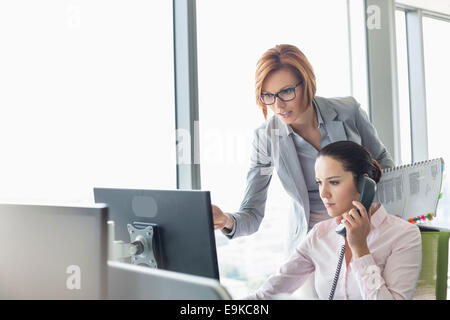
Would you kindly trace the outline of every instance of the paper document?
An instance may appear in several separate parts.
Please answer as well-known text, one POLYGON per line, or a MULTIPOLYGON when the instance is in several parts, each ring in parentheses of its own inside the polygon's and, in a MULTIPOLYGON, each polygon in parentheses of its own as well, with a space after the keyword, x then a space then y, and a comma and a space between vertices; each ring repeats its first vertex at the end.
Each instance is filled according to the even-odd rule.
POLYGON ((400 216, 405 220, 430 213, 436 216, 436 211, 442 184, 442 180, 444 167, 444 162, 442 158, 419 162, 384 170, 377 187, 377 192, 374 201, 381 202, 389 213, 400 216))

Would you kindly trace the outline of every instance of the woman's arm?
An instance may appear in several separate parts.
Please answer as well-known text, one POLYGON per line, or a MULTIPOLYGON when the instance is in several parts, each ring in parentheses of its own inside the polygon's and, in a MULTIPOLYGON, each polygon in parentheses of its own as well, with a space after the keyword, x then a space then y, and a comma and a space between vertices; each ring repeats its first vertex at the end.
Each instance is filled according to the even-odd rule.
POLYGON ((312 237, 316 230, 313 228, 308 234, 307 238, 299 245, 293 254, 289 257, 288 261, 281 266, 275 275, 270 276, 256 292, 243 299, 258 300, 266 299, 279 294, 291 294, 303 284, 312 272, 314 272, 315 268, 313 263, 309 257, 310 238, 312 237))
POLYGON ((235 237, 252 234, 257 231, 264 216, 268 187, 270 183, 273 171, 273 164, 271 156, 270 143, 264 127, 260 127, 254 131, 254 138, 252 143, 251 164, 247 176, 247 184, 243 199, 239 211, 231 214, 234 221, 232 231, 224 234, 230 239, 235 237))
POLYGON ((371 254, 366 255, 353 261, 350 266, 356 271, 357 279, 363 299, 371 300, 412 299, 420 272, 422 261, 421 238, 419 228, 412 226, 414 228, 408 228, 393 244, 392 251, 387 260, 382 273, 371 254))

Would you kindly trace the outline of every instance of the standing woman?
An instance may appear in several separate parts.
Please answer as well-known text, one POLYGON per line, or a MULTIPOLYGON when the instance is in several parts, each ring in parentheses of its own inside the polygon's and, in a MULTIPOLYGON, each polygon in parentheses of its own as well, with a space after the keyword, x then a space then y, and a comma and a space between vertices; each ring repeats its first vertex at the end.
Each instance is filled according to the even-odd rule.
POLYGON ((394 167, 393 160, 378 137, 376 130, 356 100, 352 97, 336 98, 325 98, 316 96, 316 84, 313 69, 306 57, 297 47, 290 45, 278 45, 265 52, 258 62, 256 72, 256 100, 262 111, 266 121, 254 131, 254 138, 252 146, 251 164, 247 177, 247 186, 239 211, 234 213, 224 213, 218 206, 212 205, 215 229, 221 229, 229 239, 251 234, 257 231, 264 215, 267 193, 274 166, 285 190, 292 200, 292 209, 289 216, 289 230, 287 230, 287 253, 291 254, 307 233, 316 223, 330 218, 321 200, 315 178, 314 163, 319 151, 330 143, 343 140, 353 141, 366 147, 383 168, 394 167), (274 115, 267 121, 267 106, 273 111, 274 115))

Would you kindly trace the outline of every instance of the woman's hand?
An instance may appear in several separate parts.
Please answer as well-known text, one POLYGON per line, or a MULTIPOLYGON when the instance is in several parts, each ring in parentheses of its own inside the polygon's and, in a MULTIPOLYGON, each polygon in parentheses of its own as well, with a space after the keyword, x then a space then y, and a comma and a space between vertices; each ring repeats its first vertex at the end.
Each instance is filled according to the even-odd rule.
MULTIPOLYGON (((352 204, 356 207, 352 209, 348 212, 343 214, 342 220, 346 227, 347 237, 347 241, 354 257, 358 258, 370 253, 368 248, 366 239, 370 231, 370 216, 367 212, 364 206, 358 201, 353 201, 352 204), (361 215, 357 212, 356 208, 361 212, 361 215)), ((374 210, 371 206, 371 214, 374 210)))
POLYGON ((232 230, 234 225, 234 221, 232 217, 228 214, 224 213, 223 212, 220 208, 214 205, 212 205, 213 218, 214 226, 215 229, 219 229, 228 228, 226 229, 232 230))

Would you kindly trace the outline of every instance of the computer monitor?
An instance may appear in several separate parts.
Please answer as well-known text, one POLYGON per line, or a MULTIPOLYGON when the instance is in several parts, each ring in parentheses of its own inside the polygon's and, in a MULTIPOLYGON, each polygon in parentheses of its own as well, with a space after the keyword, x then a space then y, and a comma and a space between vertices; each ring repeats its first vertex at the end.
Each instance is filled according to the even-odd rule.
POLYGON ((108 261, 109 291, 109 299, 156 300, 231 300, 232 298, 228 291, 215 279, 208 278, 170 271, 156 269, 114 261, 108 261))
MULTIPOLYGON (((125 242, 132 242, 134 235, 151 226, 153 243, 151 245, 158 265, 146 264, 160 269, 217 279, 219 276, 210 195, 209 191, 187 190, 153 190, 131 189, 101 188, 94 188, 95 202, 108 204, 109 214, 108 220, 113 220, 115 225, 115 240, 121 240, 125 242)), ((136 255, 132 260, 124 260, 135 264, 139 264, 140 255, 136 255)))
POLYGON ((8 204, 0 204, 0 299, 107 299, 107 209, 105 205, 94 205, 86 207, 42 205, 8 204))

